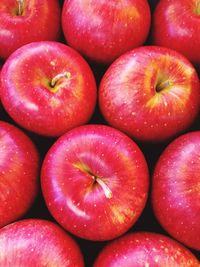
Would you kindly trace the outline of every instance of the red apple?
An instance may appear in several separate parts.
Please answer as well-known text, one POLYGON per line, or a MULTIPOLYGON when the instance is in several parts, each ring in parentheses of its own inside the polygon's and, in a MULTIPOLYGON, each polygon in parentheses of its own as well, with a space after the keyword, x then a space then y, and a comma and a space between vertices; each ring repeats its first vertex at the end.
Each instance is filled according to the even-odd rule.
POLYGON ((56 40, 59 38, 61 29, 60 21, 61 19, 61 9, 58 0, 33 0, 35 1, 27 0, 1 0, 0 11, 0 58, 5 59, 13 52, 18 48, 25 44, 35 41, 50 40, 56 40))
POLYGON ((152 196, 152 201, 155 214, 161 224, 168 233, 181 242, 188 246, 197 250, 200 250, 200 163, 200 130, 182 135, 172 142, 165 150, 158 161, 153 175, 152 196))
POLYGON ((36 196, 38 190, 39 184, 39 156, 35 146, 29 137, 28 137, 20 130, 14 126, 6 122, 0 121, 0 227, 1 227, 19 218, 29 209, 33 202, 36 196))
POLYGON ((135 233, 131 233, 116 240, 107 245, 100 253, 95 262, 94 267, 117 267, 121 266, 126 267, 177 267, 199 267, 200 263, 194 255, 186 248, 177 242, 170 238, 166 236, 159 234, 148 232, 139 232, 135 233))
POLYGON ((1 250, 0 257, 0 266, 8 266, 33 267, 45 266, 49 267, 53 266, 72 267, 83 267, 84 265, 83 258, 80 250, 78 246, 72 238, 63 230, 55 224, 49 221, 37 219, 28 219, 16 222, 6 226, 0 230, 0 246, 1 250))
POLYGON ((137 145, 128 137, 119 131, 107 126, 101 125, 85 125, 73 129, 58 139, 48 152, 44 160, 41 173, 41 182, 43 194, 48 208, 51 213, 58 223, 73 234, 85 239, 92 240, 105 240, 112 239, 122 234, 132 227, 141 214, 146 203, 148 192, 148 170, 145 158, 137 145))
POLYGON ((153 15, 153 20, 151 33, 152 43, 158 45, 168 47, 176 50, 180 52, 186 56, 191 62, 200 67, 200 55, 199 51, 200 43, 200 34, 199 36, 200 28, 200 0, 172 0, 174 1, 166 0, 161 0, 157 5, 153 15))
POLYGON ((2 104, 8 113, 18 124, 27 129, 36 133, 47 136, 57 136, 61 135, 68 130, 76 126, 86 123, 92 115, 96 104, 96 84, 93 73, 85 60, 73 49, 63 44, 56 42, 42 41, 44 42, 35 42, 25 45, 14 52, 7 60, 3 66, 0 77, 1 78, 0 91, 2 104))
POLYGON ((72 1, 65 0, 62 11, 62 26, 65 38, 69 45, 91 60, 101 63, 108 64, 125 52, 138 46, 142 45, 145 41, 149 33, 151 17, 150 9, 147 0, 129 0, 119 1, 113 0, 109 1, 101 0, 70 0, 72 1))
POLYGON ((108 123, 126 133, 136 139, 148 142, 158 142, 166 140, 173 137, 187 128, 192 124, 198 113, 200 101, 200 86, 198 76, 194 68, 186 58, 177 52, 163 47, 153 46, 145 46, 133 50, 126 53, 113 62, 105 74, 100 84, 99 93, 99 103, 101 111, 108 123))

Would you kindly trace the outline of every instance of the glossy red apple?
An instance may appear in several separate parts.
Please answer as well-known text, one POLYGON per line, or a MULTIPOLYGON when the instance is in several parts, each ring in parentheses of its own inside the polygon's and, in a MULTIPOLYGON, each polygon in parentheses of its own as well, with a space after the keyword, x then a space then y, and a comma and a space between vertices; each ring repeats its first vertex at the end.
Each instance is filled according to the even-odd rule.
POLYGON ((29 219, 25 220, 22 220, 11 224, 4 227, 0 230, 0 266, 18 266, 22 267, 45 266, 50 267, 54 266, 71 267, 83 267, 84 265, 83 258, 80 250, 78 246, 72 238, 63 230, 55 224, 49 221, 37 219, 29 219))
POLYGON ((150 9, 147 0, 129 0, 119 1, 113 0, 109 1, 101 0, 73 0, 69 1, 65 0, 62 11, 62 27, 67 43, 78 51, 83 55, 93 61, 106 64, 110 63, 115 59, 125 52, 141 45, 144 43, 149 33, 151 17, 150 9))
POLYGON ((58 40, 60 36, 61 28, 60 22, 61 18, 61 10, 60 5, 58 0, 1 0, 0 11, 0 58, 5 59, 13 52, 21 46, 34 41, 51 40, 58 40))
POLYGON ((8 113, 18 124, 27 129, 36 133, 47 136, 57 136, 61 135, 68 130, 76 126, 86 123, 92 115, 96 104, 96 84, 93 73, 85 60, 73 49, 63 44, 56 42, 42 41, 44 42, 34 42, 26 45, 20 48, 9 57, 3 66, 0 77, 0 92, 2 104, 8 113))
POLYGON ((186 56, 191 62, 200 67, 200 55, 199 51, 200 43, 200 34, 199 36, 200 28, 200 0, 172 0, 174 1, 166 0, 161 0, 157 5, 155 10, 153 14, 153 20, 151 32, 152 43, 158 45, 168 47, 176 50, 180 52, 186 56))
POLYGON ((29 209, 33 202, 36 196, 39 186, 39 156, 35 146, 29 137, 28 137, 20 130, 14 126, 6 122, 0 121, 0 227, 1 227, 19 218, 29 209))
POLYGON ((192 124, 198 113, 200 101, 200 85, 197 73, 194 68, 186 58, 177 52, 163 47, 151 46, 144 46, 128 52, 113 62, 105 74, 100 84, 99 93, 99 104, 103 115, 109 124, 118 129, 139 140, 150 142, 158 142, 166 140, 173 137, 187 128, 192 124))
POLYGON ((43 194, 48 208, 55 219, 66 229, 75 235, 88 240, 105 240, 112 239, 122 234, 132 227, 141 214, 146 203, 148 192, 148 170, 145 158, 137 145, 128 137, 119 131, 107 126, 101 125, 85 125, 73 129, 58 139, 48 152, 43 163, 41 175, 41 182, 43 194))
POLYGON ((200 176, 200 131, 190 132, 179 137, 171 143, 165 150, 158 161, 153 175, 152 194, 152 201, 155 214, 161 224, 168 233, 181 242, 188 246, 200 251, 200 176))
POLYGON ((94 264, 94 267, 117 267, 121 266, 132 267, 173 267, 177 266, 184 267, 199 267, 200 263, 194 255, 186 248, 182 245, 176 241, 166 236, 159 234, 148 232, 137 232, 128 234, 114 241, 109 244, 101 251, 94 264))

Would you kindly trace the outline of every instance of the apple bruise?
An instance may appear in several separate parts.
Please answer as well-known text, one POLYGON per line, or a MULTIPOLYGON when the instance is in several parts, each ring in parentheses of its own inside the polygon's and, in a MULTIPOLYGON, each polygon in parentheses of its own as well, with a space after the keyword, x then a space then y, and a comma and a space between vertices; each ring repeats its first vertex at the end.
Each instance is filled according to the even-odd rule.
POLYGON ((92 189, 93 188, 97 185, 100 185, 102 188, 106 197, 110 199, 111 197, 112 199, 112 191, 110 189, 103 180, 102 177, 99 177, 94 174, 90 168, 86 164, 82 163, 74 163, 73 166, 81 171, 87 175, 89 175, 93 180, 94 178, 94 181, 92 185, 92 189))

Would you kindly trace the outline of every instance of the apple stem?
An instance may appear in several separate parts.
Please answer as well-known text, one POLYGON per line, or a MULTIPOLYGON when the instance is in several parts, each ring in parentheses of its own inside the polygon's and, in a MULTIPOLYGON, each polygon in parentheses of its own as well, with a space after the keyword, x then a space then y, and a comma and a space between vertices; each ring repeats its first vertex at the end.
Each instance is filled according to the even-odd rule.
POLYGON ((194 8, 194 12, 196 15, 200 15, 200 5, 199 1, 196 5, 195 10, 194 8))
POLYGON ((18 10, 17 15, 20 16, 23 14, 24 8, 24 0, 17 0, 18 4, 18 10))
POLYGON ((112 191, 110 189, 105 183, 102 179, 103 178, 98 177, 95 175, 93 173, 87 165, 83 163, 75 163, 72 165, 81 171, 85 173, 94 179, 95 182, 99 184, 102 188, 106 197, 110 199, 111 197, 112 199, 112 191))
POLYGON ((106 197, 110 199, 111 197, 112 199, 112 192, 109 188, 102 180, 103 179, 101 179, 97 177, 94 178, 97 183, 101 186, 104 192, 106 197))
POLYGON ((68 72, 63 72, 65 73, 58 74, 54 77, 53 78, 51 81, 50 85, 52 86, 50 87, 54 87, 58 81, 62 78, 68 78, 66 79, 70 78, 71 74, 68 72))
POLYGON ((168 80, 165 81, 160 83, 156 86, 156 91, 159 92, 166 88, 167 87, 172 85, 173 84, 172 81, 168 80))

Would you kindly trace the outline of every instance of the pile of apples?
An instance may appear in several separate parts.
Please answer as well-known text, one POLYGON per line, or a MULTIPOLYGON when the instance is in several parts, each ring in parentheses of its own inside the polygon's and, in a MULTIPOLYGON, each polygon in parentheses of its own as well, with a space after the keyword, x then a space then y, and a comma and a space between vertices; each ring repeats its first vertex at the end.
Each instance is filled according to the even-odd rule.
POLYGON ((199 121, 200 99, 200 0, 63 0, 0 0, 0 58, 1 62, 0 81, 1 116, 0 125, 0 267, 38 267, 42 266, 97 267, 200 267, 200 126, 199 121))

